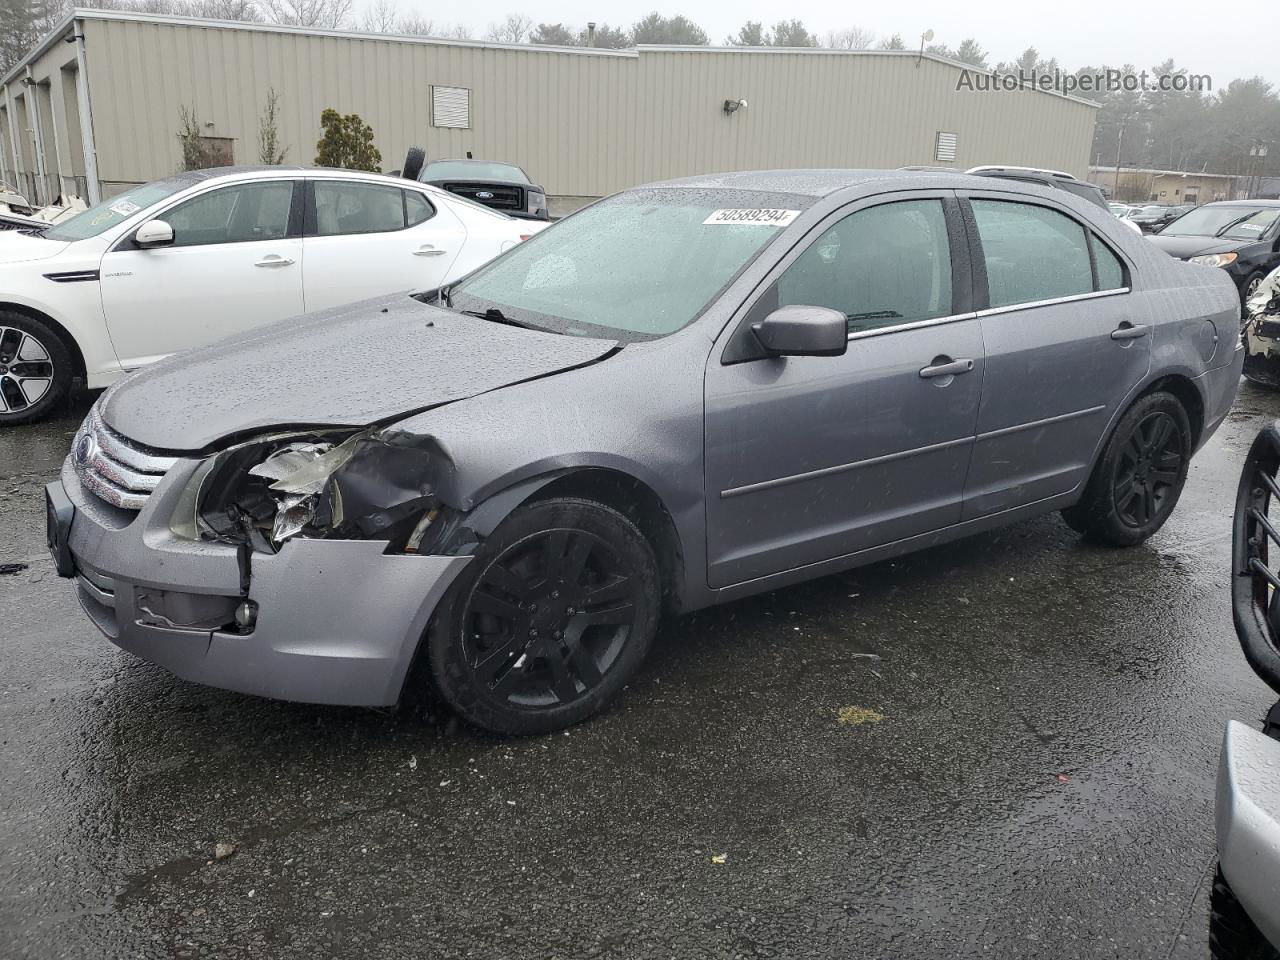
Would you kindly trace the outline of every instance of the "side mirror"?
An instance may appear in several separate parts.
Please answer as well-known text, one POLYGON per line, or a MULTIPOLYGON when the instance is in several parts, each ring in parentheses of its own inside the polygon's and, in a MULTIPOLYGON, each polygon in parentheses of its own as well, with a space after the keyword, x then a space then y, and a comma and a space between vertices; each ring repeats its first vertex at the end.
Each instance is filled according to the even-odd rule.
POLYGON ((839 356, 846 353, 848 340, 847 318, 843 313, 826 307, 805 305, 790 305, 779 308, 751 326, 752 331, 763 348, 772 356, 839 356))
POLYGON ((146 222, 134 234, 134 242, 139 248, 147 249, 171 245, 174 241, 174 232, 172 226, 168 223, 159 219, 146 222))

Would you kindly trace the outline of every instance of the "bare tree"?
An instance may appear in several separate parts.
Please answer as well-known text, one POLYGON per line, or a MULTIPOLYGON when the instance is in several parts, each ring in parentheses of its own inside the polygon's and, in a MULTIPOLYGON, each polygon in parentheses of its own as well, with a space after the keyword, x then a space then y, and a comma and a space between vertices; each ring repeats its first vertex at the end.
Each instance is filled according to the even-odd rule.
POLYGON ((396 0, 378 0, 366 8, 359 22, 359 28, 363 31, 377 33, 394 33, 401 32, 401 17, 396 0))
POLYGON ((253 0, 190 0, 185 12, 206 18, 248 22, 262 22, 265 18, 253 0))
POLYGON ((524 42, 534 24, 531 18, 522 14, 509 13, 502 22, 490 24, 485 36, 486 40, 516 44, 524 42))
POLYGON ((261 6, 266 19, 274 23, 335 29, 346 25, 353 5, 353 0, 261 0, 261 6))
POLYGON ((825 37, 825 46, 832 49, 861 50, 869 49, 875 41, 875 33, 857 26, 839 30, 828 31, 825 37))

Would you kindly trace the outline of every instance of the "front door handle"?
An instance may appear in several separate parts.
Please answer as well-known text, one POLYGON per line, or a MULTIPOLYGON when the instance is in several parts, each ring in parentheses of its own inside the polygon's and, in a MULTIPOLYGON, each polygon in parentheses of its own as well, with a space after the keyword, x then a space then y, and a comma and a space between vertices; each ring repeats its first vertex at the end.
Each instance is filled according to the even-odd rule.
POLYGON ((937 357, 931 364, 919 370, 919 376, 926 379, 959 375, 972 371, 974 367, 974 361, 970 359, 951 360, 945 357, 937 357))
POLYGON ((435 247, 429 244, 424 244, 412 253, 416 256, 426 257, 443 255, 446 251, 435 247))
POLYGON ((256 262, 255 266, 264 268, 281 267, 291 265, 295 262, 293 259, 276 255, 270 255, 256 262))
POLYGON ((1127 321, 1123 321, 1119 327, 1111 332, 1110 338, 1117 341, 1137 339, 1148 335, 1150 331, 1150 326, 1142 324, 1135 325, 1127 321))

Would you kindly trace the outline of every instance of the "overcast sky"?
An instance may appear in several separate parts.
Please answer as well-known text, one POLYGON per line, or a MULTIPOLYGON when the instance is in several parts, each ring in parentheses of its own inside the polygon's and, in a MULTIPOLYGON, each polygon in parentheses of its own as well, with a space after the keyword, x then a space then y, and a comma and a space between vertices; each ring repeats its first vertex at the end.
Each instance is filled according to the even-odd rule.
MULTIPOLYGON (((1193 72, 1212 75, 1215 90, 1239 76, 1259 75, 1280 87, 1280 55, 1275 42, 1280 33, 1280 2, 1257 0, 1238 10, 1197 0, 1165 0, 1141 3, 1083 0, 1068 4, 1048 4, 1040 0, 990 0, 980 3, 951 0, 913 0, 909 3, 825 3, 815 0, 684 0, 678 5, 661 4, 655 7, 665 15, 684 14, 707 30, 712 43, 719 44, 748 18, 768 23, 796 16, 821 37, 827 30, 857 25, 883 36, 899 32, 908 46, 918 45, 921 33, 932 28, 937 40, 953 47, 966 37, 976 37, 993 62, 1012 59, 1032 44, 1070 70, 1085 65, 1134 63, 1143 68, 1170 57, 1193 72)), ((489 23, 511 12, 522 12, 537 22, 561 22, 579 27, 588 20, 628 25, 655 8, 654 0, 613 0, 609 4, 581 0, 479 0, 447 6, 422 0, 399 0, 403 8, 444 23, 463 21, 480 37, 489 23)))

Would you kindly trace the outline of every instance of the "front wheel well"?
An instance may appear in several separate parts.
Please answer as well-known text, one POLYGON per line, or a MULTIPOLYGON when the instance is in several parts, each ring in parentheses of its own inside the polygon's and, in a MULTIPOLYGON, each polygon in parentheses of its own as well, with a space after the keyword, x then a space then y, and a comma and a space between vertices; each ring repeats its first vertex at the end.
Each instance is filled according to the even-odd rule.
POLYGON ((527 503, 559 497, 577 497, 594 501, 617 510, 633 522, 653 548, 660 572, 664 611, 673 612, 679 610, 684 571, 684 554, 675 524, 660 497, 646 484, 627 474, 607 468, 587 468, 569 473, 554 480, 538 490, 527 503))
POLYGON ((67 349, 74 365, 74 376, 84 381, 86 377, 86 364, 78 343, 68 330, 54 318, 40 311, 22 304, 0 301, 0 313, 7 312, 16 313, 49 326, 62 342, 67 349))
POLYGON ((1160 378, 1149 385, 1136 400, 1155 392, 1166 392, 1174 396, 1182 405, 1187 414, 1192 430, 1192 449, 1198 447, 1204 424, 1204 404, 1199 392, 1191 380, 1184 376, 1174 374, 1160 378))

